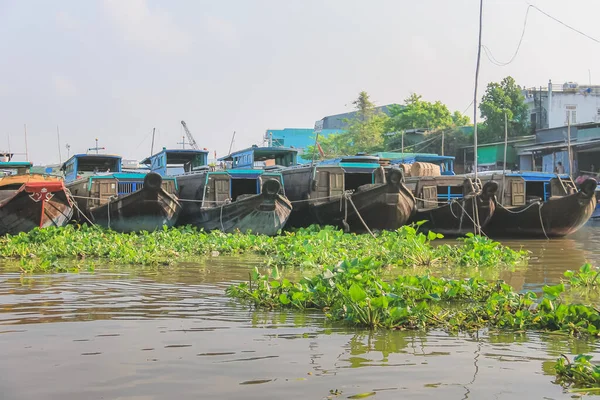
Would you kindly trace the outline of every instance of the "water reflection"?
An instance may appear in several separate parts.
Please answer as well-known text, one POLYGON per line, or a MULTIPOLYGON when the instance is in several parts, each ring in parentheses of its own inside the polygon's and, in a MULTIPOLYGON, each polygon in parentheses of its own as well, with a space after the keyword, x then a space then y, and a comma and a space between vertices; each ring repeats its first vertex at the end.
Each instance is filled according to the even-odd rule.
MULTIPOLYGON (((598 343, 561 335, 494 331, 471 335, 451 335, 438 331, 371 331, 352 329, 327 322, 321 312, 274 312, 250 309, 224 297, 224 289, 231 282, 247 279, 248 269, 258 261, 219 257, 208 261, 159 268, 99 267, 92 273, 23 276, 19 274, 0 270, 0 391, 6 399, 53 399, 110 398, 131 399, 266 398, 327 398, 332 390, 342 391, 341 398, 375 390, 378 399, 411 399, 444 397, 449 399, 516 398, 570 398, 560 387, 552 384, 553 362, 561 354, 598 353, 598 343)), ((529 267, 512 271, 497 271, 498 275, 519 289, 539 289, 545 284, 558 282, 565 269, 574 269, 587 261, 600 264, 599 236, 593 226, 570 238, 550 241, 529 241, 506 244, 524 246, 533 253, 529 267)))

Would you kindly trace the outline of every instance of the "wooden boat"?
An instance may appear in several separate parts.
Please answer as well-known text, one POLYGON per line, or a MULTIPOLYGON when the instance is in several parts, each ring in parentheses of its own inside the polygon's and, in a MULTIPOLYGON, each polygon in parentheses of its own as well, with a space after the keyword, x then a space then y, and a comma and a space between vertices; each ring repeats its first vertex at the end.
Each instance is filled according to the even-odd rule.
POLYGON ((405 184, 417 199, 417 210, 409 222, 427 221, 419 228, 425 231, 431 231, 449 236, 458 236, 475 231, 475 221, 479 220, 477 226, 485 226, 493 215, 495 207, 494 195, 498 185, 491 183, 483 187, 477 183, 463 176, 456 176, 454 172, 454 157, 425 153, 398 153, 384 152, 377 155, 389 160, 391 166, 402 170, 405 177, 405 184))
POLYGON ((509 172, 496 171, 478 174, 483 182, 493 180, 499 182, 500 186, 496 212, 485 230, 488 235, 501 237, 503 236, 558 237, 573 233, 586 223, 593 213, 596 206, 595 190, 597 185, 596 181, 591 178, 584 181, 578 190, 572 179, 567 175, 563 175, 535 172, 509 172))
POLYGON ((177 184, 174 178, 162 178, 159 174, 146 172, 132 173, 122 173, 121 157, 101 154, 78 154, 69 159, 63 166, 67 188, 70 190, 78 205, 77 220, 82 223, 88 222, 121 232, 150 231, 166 226, 174 225, 181 210, 181 206, 176 196, 177 184))
POLYGON ((477 220, 479 227, 484 228, 489 222, 495 211, 495 196, 498 186, 496 182, 488 182, 482 187, 472 180, 464 176, 449 176, 433 176, 419 177, 413 176, 406 179, 406 185, 412 190, 417 200, 417 211, 411 222, 428 221, 419 228, 425 231, 431 231, 449 236, 461 236, 470 232, 474 234, 477 220))
POLYGON ((362 231, 367 229, 394 230, 405 224, 415 212, 415 199, 411 192, 404 186, 402 173, 399 169, 387 170, 380 164, 378 157, 359 155, 324 161, 312 165, 304 165, 287 168, 282 170, 287 197, 294 202, 294 209, 288 225, 294 227, 300 227, 312 224, 332 225, 342 227, 347 230, 362 231))
POLYGON ((276 170, 270 171, 265 169, 265 163, 274 168, 275 163, 295 162, 296 151, 285 150, 274 148, 262 148, 254 147, 231 154, 221 159, 222 163, 227 164, 229 168, 225 170, 213 170, 206 165, 208 152, 203 150, 164 150, 142 162, 150 166, 151 170, 168 175, 168 169, 178 170, 176 177, 179 188, 179 197, 184 206, 178 221, 178 225, 191 225, 207 230, 221 230, 225 232, 248 231, 259 234, 274 235, 283 228, 291 212, 292 207, 284 192, 281 173, 276 170), (166 168, 158 168, 161 164, 166 168))
POLYGON ((53 226, 60 227, 66 225, 71 219, 73 212, 73 202, 64 185, 62 180, 56 177, 38 174, 28 174, 31 163, 9 162, 0 162, 0 199, 0 235, 9 234, 15 235, 21 232, 27 232, 37 227, 42 228, 53 226))

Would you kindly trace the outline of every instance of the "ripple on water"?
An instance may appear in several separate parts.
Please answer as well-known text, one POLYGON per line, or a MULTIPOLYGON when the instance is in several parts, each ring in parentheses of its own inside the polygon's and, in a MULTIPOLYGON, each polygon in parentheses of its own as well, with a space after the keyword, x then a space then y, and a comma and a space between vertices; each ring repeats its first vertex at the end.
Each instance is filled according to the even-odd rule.
MULTIPOLYGON (((220 257, 212 262, 145 271, 98 268, 94 273, 23 276, 0 270, 0 325, 6 325, 0 332, 0 391, 4 397, 17 400, 36 398, 68 400, 87 398, 157 399, 238 398, 242 399, 347 397, 375 393, 377 399, 462 398, 530 398, 533 392, 537 398, 569 399, 570 395, 551 383, 553 362, 561 354, 598 353, 598 343, 556 335, 528 333, 484 332, 479 335, 449 335, 443 332, 369 331, 345 328, 327 323, 321 313, 268 312, 252 310, 225 297, 224 290, 230 282, 246 279, 250 264, 220 257)), ((530 249, 534 258, 527 268, 505 273, 502 277, 518 288, 539 290, 544 284, 558 282, 564 269, 574 269, 586 261, 598 262, 600 258, 600 237, 592 226, 582 233, 560 240, 506 242, 530 249)))

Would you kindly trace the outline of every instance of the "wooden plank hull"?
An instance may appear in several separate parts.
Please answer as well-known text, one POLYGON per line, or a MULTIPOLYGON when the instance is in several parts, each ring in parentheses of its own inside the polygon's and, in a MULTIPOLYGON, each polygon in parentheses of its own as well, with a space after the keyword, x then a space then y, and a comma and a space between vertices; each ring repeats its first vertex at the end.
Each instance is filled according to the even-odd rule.
POLYGON ((366 230, 361 218, 370 229, 383 230, 395 230, 408 222, 415 212, 415 199, 411 192, 400 182, 390 182, 383 184, 371 184, 360 187, 354 192, 349 195, 348 201, 343 195, 321 204, 310 204, 307 209, 315 222, 322 225, 330 225, 339 226, 354 232, 362 232, 366 230), (358 211, 358 215, 350 204, 350 199, 358 211))
POLYGON ((175 196, 167 192, 161 187, 162 179, 158 174, 150 173, 145 178, 143 188, 127 195, 109 200, 106 204, 89 209, 89 218, 94 224, 120 232, 151 231, 160 229, 164 226, 170 227, 174 225, 181 210, 181 206, 175 196))
POLYGON ((153 231, 161 228, 164 226, 170 227, 174 225, 181 208, 176 198, 162 189, 155 191, 144 188, 130 194, 113 200, 102 206, 96 207, 90 210, 91 219, 94 224, 120 232, 153 231))
POLYGON ((551 199, 545 202, 537 202, 522 206, 506 208, 502 206, 497 206, 494 216, 484 230, 488 235, 498 237, 506 236, 545 237, 559 237, 568 235, 577 231, 589 220, 595 210, 597 201, 594 192, 596 185, 596 181, 591 179, 580 186, 583 188, 577 193, 551 199))
POLYGON ((70 221, 73 213, 73 204, 72 200, 66 191, 62 181, 46 182, 35 182, 29 181, 11 196, 6 198, 0 202, 0 235, 7 234, 15 235, 21 232, 27 232, 37 227, 42 228, 53 226, 62 227, 70 221))
POLYGON ((477 195, 457 200, 439 207, 427 210, 418 210, 411 222, 427 221, 419 229, 426 232, 431 231, 448 236, 462 236, 470 232, 474 234, 475 228, 474 220, 475 209, 479 216, 479 224, 482 228, 487 225, 496 211, 494 197, 486 197, 481 195, 477 195))
POLYGON ((278 194, 272 195, 264 193, 246 197, 233 202, 218 206, 201 208, 200 212, 189 214, 178 222, 179 225, 192 225, 207 231, 218 230, 230 233, 237 231, 244 232, 251 231, 256 234, 274 235, 284 227, 291 213, 292 206, 288 199, 278 194))

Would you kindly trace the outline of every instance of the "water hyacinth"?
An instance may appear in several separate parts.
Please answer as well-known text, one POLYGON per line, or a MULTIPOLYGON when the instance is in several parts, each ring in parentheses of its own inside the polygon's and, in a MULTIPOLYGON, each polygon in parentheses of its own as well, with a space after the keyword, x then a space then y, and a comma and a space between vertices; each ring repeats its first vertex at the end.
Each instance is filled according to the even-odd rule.
POLYGON ((114 263, 136 265, 157 265, 220 254, 229 255, 256 255, 263 258, 265 264, 271 266, 312 268, 335 263, 342 259, 363 258, 370 257, 384 264, 405 267, 457 266, 486 267, 512 265, 526 260, 527 252, 511 250, 492 240, 472 235, 453 244, 431 245, 443 236, 431 232, 426 235, 418 231, 418 226, 405 226, 395 231, 379 232, 375 238, 369 235, 349 234, 332 227, 311 227, 271 237, 249 233, 226 234, 218 231, 206 232, 189 227, 165 229, 159 231, 124 234, 95 227, 70 225, 64 228, 37 229, 14 236, 0 237, 0 259, 19 260, 23 271, 45 271, 64 270, 64 262, 82 260, 98 260, 114 263))
POLYGON ((231 286, 227 290, 228 295, 261 307, 275 308, 316 309, 322 310, 333 320, 369 328, 412 329, 440 328, 450 331, 467 331, 490 327, 515 330, 529 329, 567 332, 574 335, 598 336, 600 332, 600 315, 597 310, 589 306, 563 303, 560 297, 565 289, 563 285, 546 286, 541 300, 533 292, 515 293, 509 285, 501 281, 491 282, 476 278, 461 280, 438 278, 429 275, 417 276, 400 276, 386 281, 381 274, 382 263, 371 258, 345 261, 338 265, 323 268, 322 272, 312 277, 304 277, 295 283, 281 276, 276 267, 270 274, 261 274, 256 268, 251 274, 250 281, 231 286))

